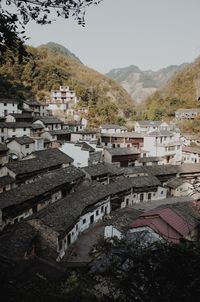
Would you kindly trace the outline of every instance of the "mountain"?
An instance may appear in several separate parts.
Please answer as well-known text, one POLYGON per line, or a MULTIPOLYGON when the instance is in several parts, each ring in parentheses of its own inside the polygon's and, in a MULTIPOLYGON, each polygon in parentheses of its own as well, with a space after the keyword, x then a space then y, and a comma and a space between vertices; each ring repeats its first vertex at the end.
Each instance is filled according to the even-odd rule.
POLYGON ((200 56, 193 63, 186 65, 183 69, 176 73, 174 75, 167 84, 152 95, 146 100, 147 115, 149 119, 150 118, 155 119, 163 117, 174 117, 174 113, 177 109, 182 108, 191 108, 200 107, 199 99, 200 97, 200 56))
POLYGON ((45 48, 43 47, 47 48, 53 52, 58 54, 65 55, 65 56, 73 59, 77 61, 77 62, 82 64, 81 60, 73 53, 70 50, 63 46, 59 44, 53 42, 49 42, 46 44, 40 45, 39 48, 45 48))
POLYGON ((137 66, 133 65, 123 68, 114 69, 107 73, 106 75, 111 78, 118 82, 131 96, 135 101, 140 102, 156 91, 166 83, 171 78, 174 73, 182 69, 187 64, 183 64, 179 66, 175 65, 172 65, 157 71, 153 71, 149 70, 145 71, 140 70, 137 66))
POLYGON ((48 44, 36 48, 32 47, 26 47, 29 54, 20 65, 17 61, 12 62, 8 55, 7 62, 0 66, 0 97, 11 97, 19 99, 34 98, 42 101, 46 97, 48 98, 52 89, 58 89, 60 85, 66 85, 73 89, 82 100, 81 104, 90 107, 89 114, 90 123, 96 125, 103 122, 116 122, 121 121, 130 114, 133 103, 130 96, 119 84, 107 77, 83 65, 78 58, 67 49, 60 45, 52 43, 48 44))

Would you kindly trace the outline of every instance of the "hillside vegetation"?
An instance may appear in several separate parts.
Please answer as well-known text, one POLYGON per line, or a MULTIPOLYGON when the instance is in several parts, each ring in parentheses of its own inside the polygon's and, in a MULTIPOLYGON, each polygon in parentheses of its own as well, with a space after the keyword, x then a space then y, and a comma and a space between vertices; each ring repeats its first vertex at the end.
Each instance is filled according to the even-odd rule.
POLYGON ((160 90, 156 92, 147 99, 145 103, 145 107, 147 108, 147 118, 152 119, 170 118, 174 117, 175 111, 180 108, 193 108, 200 107, 200 101, 198 101, 200 94, 200 58, 197 58, 193 63, 188 65, 181 71, 175 74, 165 87, 160 90))
POLYGON ((62 46, 50 43, 37 48, 29 47, 27 48, 29 55, 21 64, 8 58, 6 62, 0 66, 0 97, 13 97, 19 100, 36 97, 39 101, 47 97, 52 89, 58 89, 60 85, 66 85, 75 90, 78 97, 81 97, 84 104, 90 107, 89 116, 91 124, 98 124, 102 122, 115 122, 122 121, 131 114, 133 103, 127 92, 114 81, 83 65, 78 58, 62 46))

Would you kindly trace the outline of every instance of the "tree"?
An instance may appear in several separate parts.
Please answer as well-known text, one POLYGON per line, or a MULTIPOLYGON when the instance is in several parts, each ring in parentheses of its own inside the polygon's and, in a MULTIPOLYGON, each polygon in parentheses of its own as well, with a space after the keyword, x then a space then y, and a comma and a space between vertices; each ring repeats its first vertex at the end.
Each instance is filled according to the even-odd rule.
POLYGON ((95 5, 99 4, 103 0, 5 0, 7 1, 0 0, 0 58, 3 59, 3 57, 8 50, 14 51, 16 53, 20 55, 20 59, 26 54, 24 44, 26 40, 25 31, 25 26, 29 21, 33 20, 37 23, 43 25, 51 23, 57 17, 62 17, 66 19, 70 17, 75 18, 78 22, 78 24, 85 25, 85 12, 87 7, 91 5, 95 5))

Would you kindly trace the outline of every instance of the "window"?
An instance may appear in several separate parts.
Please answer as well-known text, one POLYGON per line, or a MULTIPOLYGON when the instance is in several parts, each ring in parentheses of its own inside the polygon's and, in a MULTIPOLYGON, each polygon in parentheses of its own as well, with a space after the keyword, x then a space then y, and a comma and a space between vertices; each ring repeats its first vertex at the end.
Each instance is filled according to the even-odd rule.
POLYGON ((29 144, 26 144, 25 147, 26 149, 29 148, 29 144))
POLYGON ((144 199, 144 194, 142 194, 144 193, 140 194, 140 201, 143 201, 144 199))
POLYGON ((161 195, 163 195, 163 193, 165 192, 161 191, 161 195))
POLYGON ((104 211, 104 207, 102 205, 101 210, 102 214, 104 211))
POLYGON ((76 232, 78 229, 78 223, 76 226, 76 232))
POLYGON ((26 131, 26 128, 22 129, 25 131, 26 131))
POLYGON ((1 132, 3 133, 4 132, 4 128, 1 128, 1 132))
POLYGON ((148 193, 148 200, 151 200, 151 193, 148 193))
POLYGON ((7 103, 4 103, 4 106, 7 106, 7 103))
POLYGON ((12 105, 15 106, 14 102, 12 105))
POLYGON ((96 214, 97 217, 99 215, 99 211, 97 209, 96 214))
POLYGON ((87 223, 86 222, 86 219, 83 219, 82 225, 83 224, 87 223))
POLYGON ((13 128, 13 132, 17 131, 15 130, 17 129, 13 128))

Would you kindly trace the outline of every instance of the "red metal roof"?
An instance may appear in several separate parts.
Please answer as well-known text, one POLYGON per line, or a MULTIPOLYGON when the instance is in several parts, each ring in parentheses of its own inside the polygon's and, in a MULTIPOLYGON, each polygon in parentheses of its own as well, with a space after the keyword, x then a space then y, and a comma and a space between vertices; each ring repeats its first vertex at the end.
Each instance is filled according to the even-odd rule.
POLYGON ((139 216, 139 218, 134 221, 130 226, 134 228, 145 226, 147 226, 154 230, 155 232, 159 233, 162 237, 171 242, 178 242, 180 238, 184 237, 194 228, 188 223, 180 216, 171 209, 167 208, 163 208, 165 209, 157 209, 146 212, 139 216))

